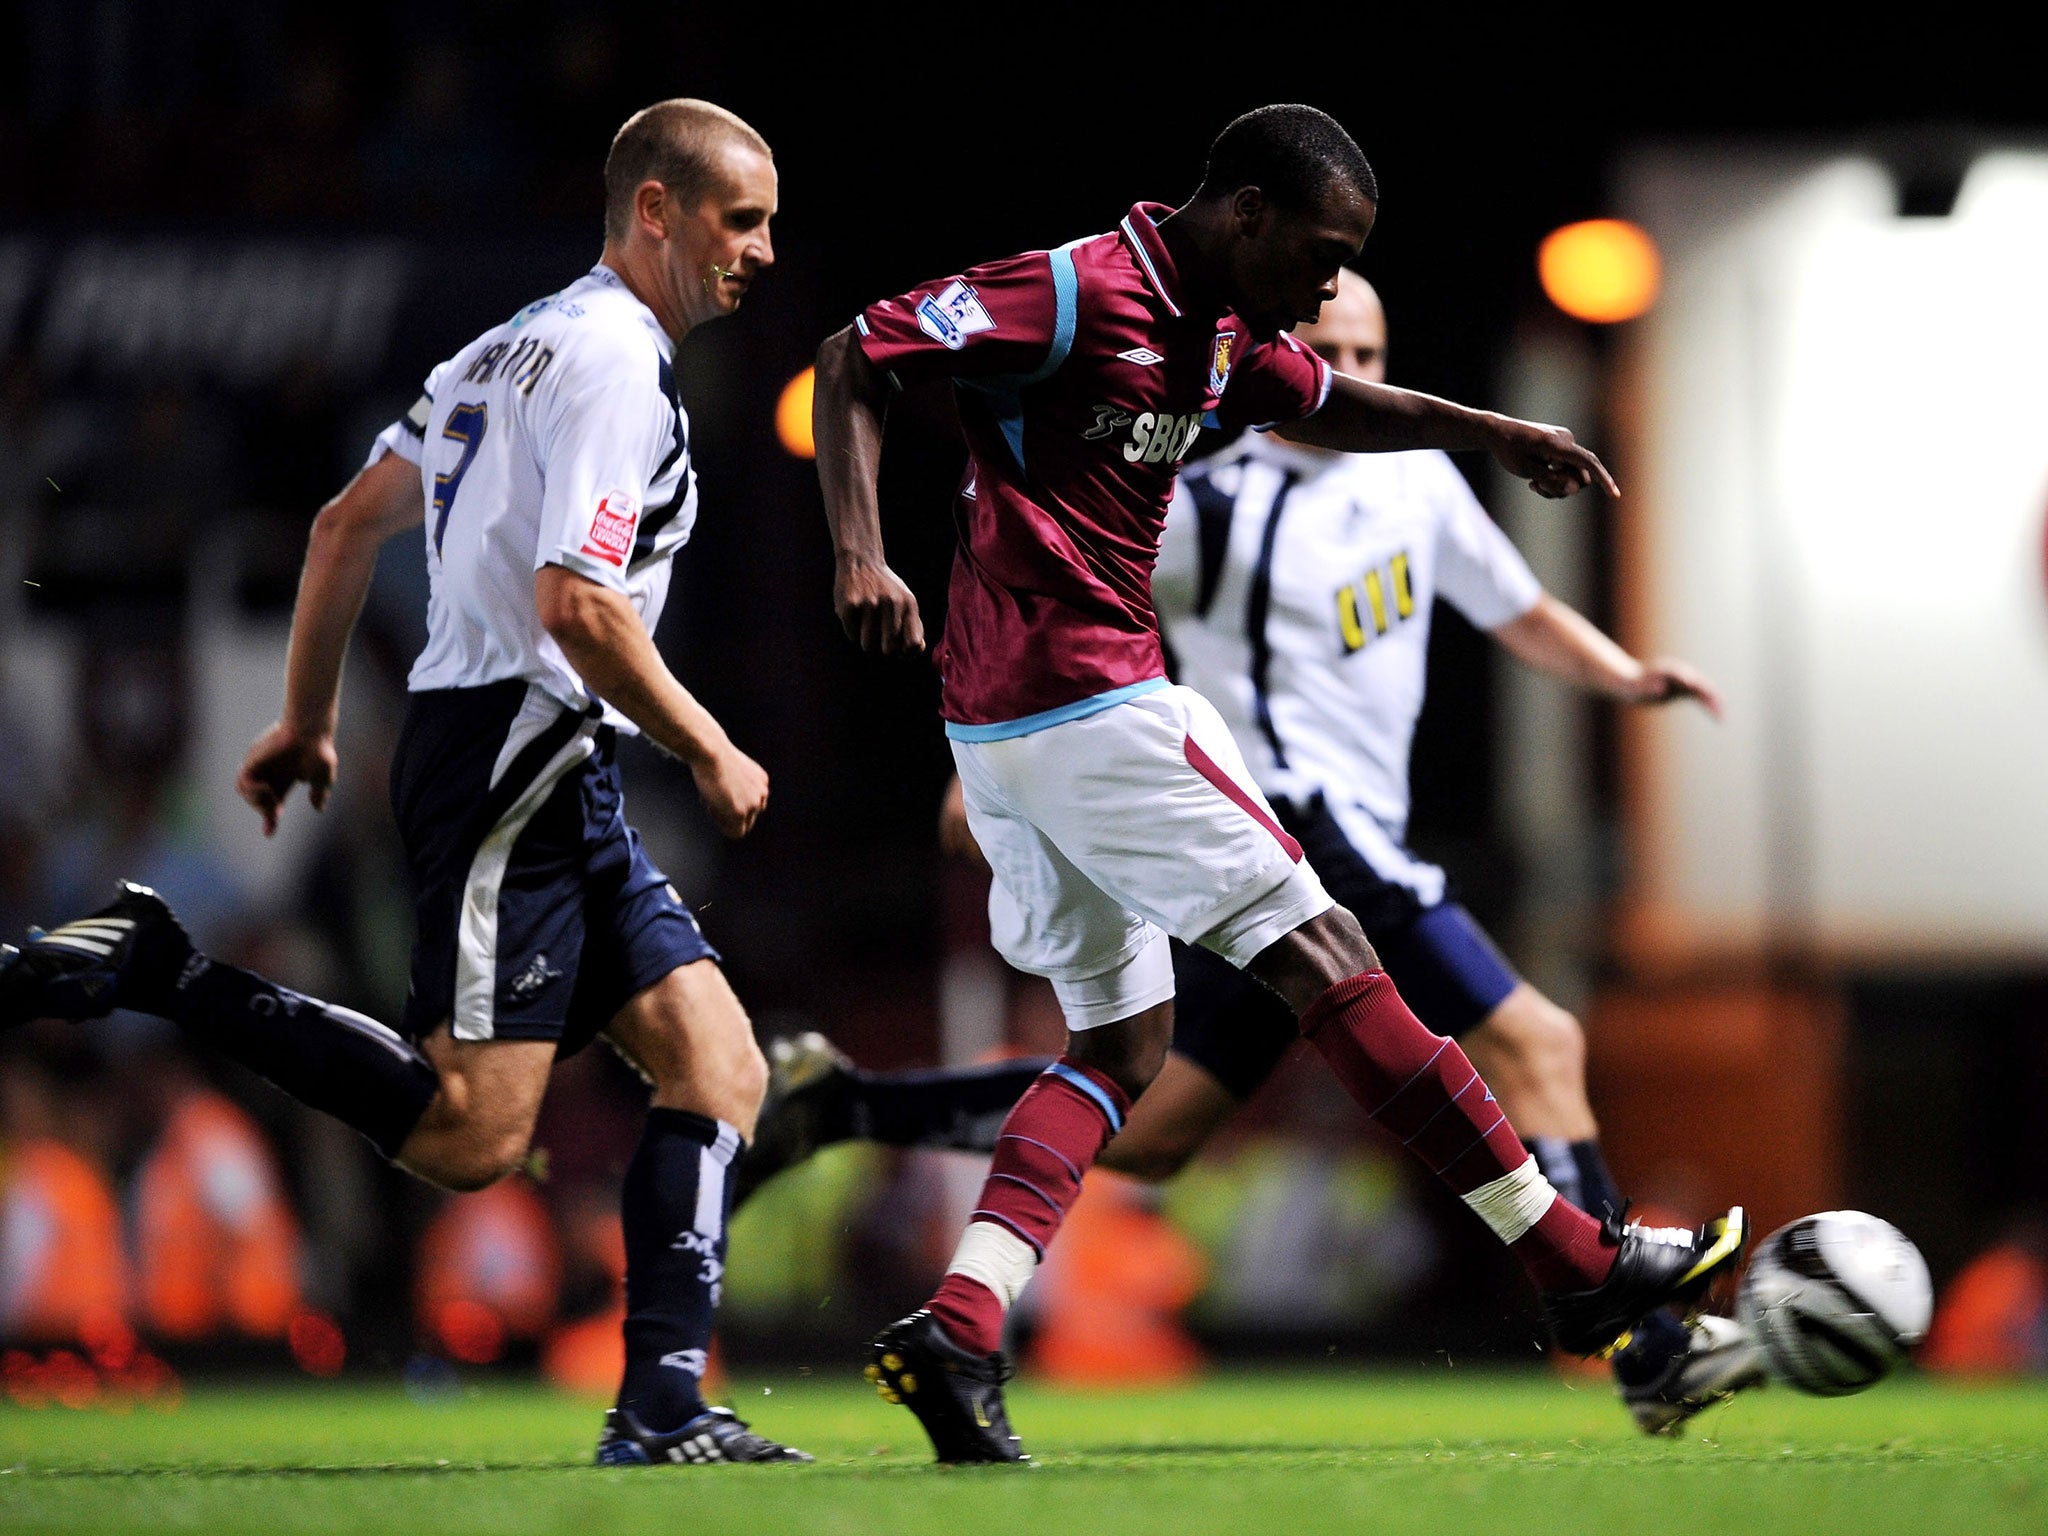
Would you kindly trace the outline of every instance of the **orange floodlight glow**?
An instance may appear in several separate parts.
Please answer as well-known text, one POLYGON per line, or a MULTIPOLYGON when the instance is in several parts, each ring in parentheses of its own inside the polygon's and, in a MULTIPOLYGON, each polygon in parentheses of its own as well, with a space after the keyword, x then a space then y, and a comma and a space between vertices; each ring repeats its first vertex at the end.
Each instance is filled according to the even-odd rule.
POLYGON ((1649 309, 1657 297, 1661 279, 1661 262, 1654 242, 1642 228, 1622 220, 1600 219, 1569 224, 1549 234, 1538 249, 1538 271, 1545 293, 1561 310, 1577 319, 1598 323, 1614 323, 1637 318, 1649 309))
POLYGON ((782 392, 777 404, 775 420, 777 435, 784 449, 798 458, 815 459, 816 451, 812 422, 815 370, 807 367, 789 381, 782 392))

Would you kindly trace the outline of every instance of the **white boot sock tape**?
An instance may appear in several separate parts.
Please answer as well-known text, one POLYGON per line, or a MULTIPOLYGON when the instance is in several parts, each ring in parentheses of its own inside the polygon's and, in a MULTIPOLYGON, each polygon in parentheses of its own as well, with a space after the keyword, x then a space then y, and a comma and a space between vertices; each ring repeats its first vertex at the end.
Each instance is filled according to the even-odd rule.
POLYGON ((989 1288, 1007 1312, 1034 1272, 1038 1257, 1030 1245, 1004 1227, 987 1221, 969 1222, 946 1272, 961 1274, 989 1288))
POLYGON ((1464 1195, 1463 1199, 1487 1224, 1504 1244, 1513 1244, 1528 1232, 1543 1216, 1558 1197, 1555 1189, 1540 1171, 1533 1155, 1516 1169, 1464 1195))

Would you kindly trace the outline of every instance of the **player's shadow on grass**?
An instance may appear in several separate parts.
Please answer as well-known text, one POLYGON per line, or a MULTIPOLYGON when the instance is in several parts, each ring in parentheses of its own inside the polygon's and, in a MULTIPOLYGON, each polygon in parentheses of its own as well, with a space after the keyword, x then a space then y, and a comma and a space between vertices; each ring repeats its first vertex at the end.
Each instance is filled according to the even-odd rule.
POLYGON ((1220 1456, 1272 1455, 1299 1456, 1353 1454, 1361 1447, 1354 1442, 1289 1443, 1285 1442, 1247 1441, 1206 1443, 1181 1442, 1119 1445, 1090 1445, 1074 1454, 1089 1457, 1127 1457, 1145 1459, 1212 1458, 1220 1456))
POLYGON ((349 1465, 254 1465, 224 1466, 62 1467, 35 1469, 29 1475, 38 1480, 112 1480, 128 1478, 174 1478, 188 1480, 228 1480, 266 1478, 341 1479, 357 1477, 428 1476, 486 1472, 541 1472, 587 1468, 592 1463, 552 1460, 502 1462, 464 1461, 436 1465, 415 1463, 369 1463, 349 1465))

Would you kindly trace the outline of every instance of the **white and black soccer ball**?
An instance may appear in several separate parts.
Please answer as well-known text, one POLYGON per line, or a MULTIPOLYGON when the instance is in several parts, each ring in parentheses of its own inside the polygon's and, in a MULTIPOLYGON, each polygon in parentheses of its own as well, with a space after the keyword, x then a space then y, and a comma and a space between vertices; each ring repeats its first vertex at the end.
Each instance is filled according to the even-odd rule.
POLYGON ((1761 1354, 1767 1375, 1800 1391, 1823 1396, 1847 1395, 1866 1389, 1888 1374, 1927 1333, 1933 1311, 1933 1291, 1926 1263, 1915 1245, 1889 1222, 1859 1211, 1829 1211, 1806 1216, 1772 1233, 1761 1245, 1740 1286, 1737 1316, 1761 1354))

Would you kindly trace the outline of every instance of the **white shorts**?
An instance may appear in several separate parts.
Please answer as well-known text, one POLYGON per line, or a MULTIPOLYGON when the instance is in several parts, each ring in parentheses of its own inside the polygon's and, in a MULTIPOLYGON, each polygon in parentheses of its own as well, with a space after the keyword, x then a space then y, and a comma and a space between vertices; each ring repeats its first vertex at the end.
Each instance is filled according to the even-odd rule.
POLYGON ((1084 1029, 1126 1018, 1174 995, 1168 934, 1207 947, 1238 967, 1334 903, 1253 782, 1223 721, 1206 699, 1186 687, 1168 686, 1084 717, 1017 737, 985 742, 952 741, 970 826, 994 872, 989 905, 994 944, 1010 965, 1052 981, 1071 1029, 1084 1029))

